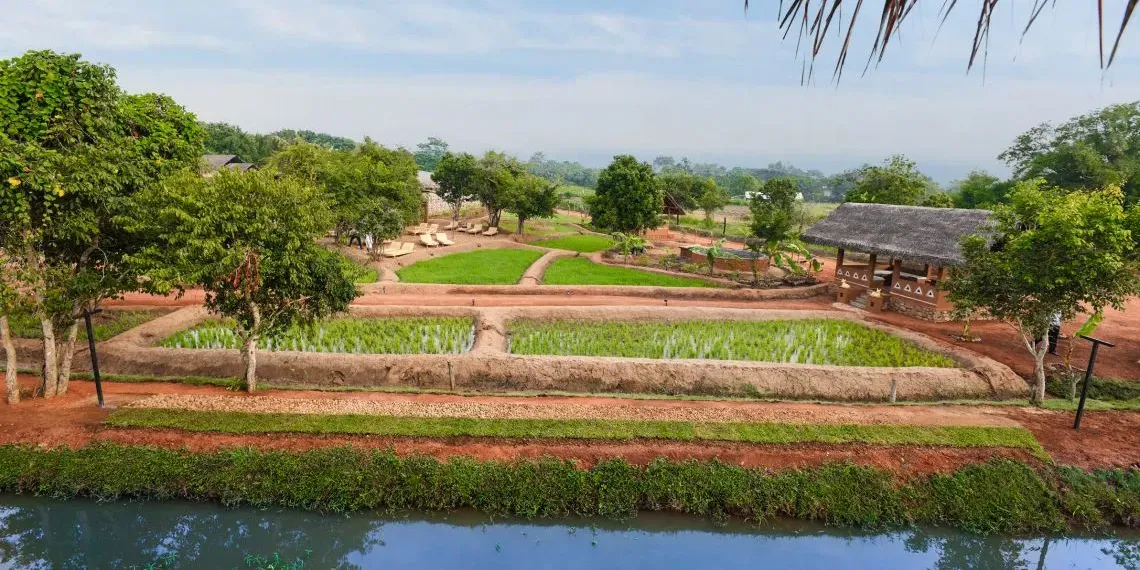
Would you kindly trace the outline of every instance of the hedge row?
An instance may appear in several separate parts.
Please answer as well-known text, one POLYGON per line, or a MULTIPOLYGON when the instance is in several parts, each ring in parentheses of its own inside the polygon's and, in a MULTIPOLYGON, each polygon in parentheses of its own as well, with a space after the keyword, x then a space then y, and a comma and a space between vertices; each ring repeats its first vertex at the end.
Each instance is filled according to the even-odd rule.
POLYGON ((900 485, 888 471, 844 464, 772 472, 712 462, 671 462, 660 458, 643 468, 613 459, 584 470, 561 460, 485 462, 459 458, 444 462, 424 457, 397 457, 393 452, 334 448, 295 453, 234 449, 204 453, 98 443, 78 450, 0 446, 0 493, 31 493, 57 498, 89 497, 101 500, 130 499, 216 501, 228 506, 279 507, 338 512, 366 509, 440 511, 469 508, 493 515, 531 517, 594 516, 624 518, 643 510, 665 510, 717 518, 732 516, 758 522, 780 516, 872 529, 898 527, 916 523, 951 526, 978 533, 1051 532, 1118 524, 1140 527, 1140 470, 1089 473, 1076 469, 1035 468, 1005 459, 969 466, 951 474, 920 477, 900 485))

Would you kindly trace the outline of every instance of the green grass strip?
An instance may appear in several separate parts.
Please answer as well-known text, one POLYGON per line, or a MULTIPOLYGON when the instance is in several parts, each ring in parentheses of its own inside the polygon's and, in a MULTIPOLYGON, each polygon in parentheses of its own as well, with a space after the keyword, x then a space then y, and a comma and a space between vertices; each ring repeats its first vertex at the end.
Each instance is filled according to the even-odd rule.
POLYGON ((417 262, 397 271, 401 282, 414 283, 470 284, 510 285, 518 282, 527 268, 543 255, 542 251, 523 249, 502 248, 482 250, 445 255, 417 262))
POLYGON ((445 462, 422 456, 399 457, 391 450, 365 450, 343 447, 296 452, 232 448, 203 452, 99 443, 77 449, 0 445, 0 493, 28 493, 60 499, 87 497, 99 500, 183 500, 220 502, 224 505, 345 512, 373 509, 385 512, 475 510, 495 516, 627 518, 641 511, 668 511, 720 519, 738 517, 757 523, 781 517, 818 521, 830 525, 882 529, 918 524, 950 526, 977 533, 1045 533, 1118 524, 1137 526, 1140 521, 1140 471, 1133 469, 1090 473, 1070 468, 1035 467, 1003 459, 964 467, 955 472, 899 479, 889 471, 843 463, 777 471, 754 469, 718 462, 655 460, 643 467, 616 460, 604 460, 585 470, 571 462, 551 459, 484 462, 458 456, 445 462))
POLYGON ((607 237, 587 234, 583 235, 568 236, 540 241, 532 244, 543 247, 573 251, 584 253, 589 253, 606 250, 614 246, 614 241, 607 237))
POLYGON ((1004 447, 1025 449, 1044 460, 1049 457, 1031 433, 1023 428, 987 427, 741 423, 623 420, 549 419, 420 418, 348 414, 310 414, 223 412, 142 408, 125 408, 115 412, 106 421, 109 425, 121 427, 172 428, 184 430, 235 433, 270 433, 361 434, 418 437, 487 437, 520 438, 619 439, 647 438, 685 441, 712 440, 764 444, 821 443, 844 444, 856 443, 882 445, 919 445, 965 447, 1004 447))
POLYGON ((543 279, 544 285, 611 285, 634 286, 683 287, 699 287, 714 288, 720 285, 702 279, 674 276, 636 269, 597 264, 585 258, 574 257, 556 259, 547 269, 543 279))

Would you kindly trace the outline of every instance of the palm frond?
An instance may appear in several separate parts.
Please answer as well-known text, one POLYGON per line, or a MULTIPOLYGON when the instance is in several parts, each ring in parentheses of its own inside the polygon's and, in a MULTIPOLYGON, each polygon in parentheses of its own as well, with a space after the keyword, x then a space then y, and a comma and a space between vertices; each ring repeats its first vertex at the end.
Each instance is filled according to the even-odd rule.
MULTIPOLYGON (((779 25, 786 37, 797 27, 797 53, 802 40, 809 40, 812 69, 834 22, 838 31, 843 25, 841 7, 854 4, 847 24, 847 30, 839 50, 833 73, 836 80, 841 78, 850 48, 853 29, 865 0, 780 0, 778 9, 779 25)), ((883 0, 878 29, 867 62, 867 66, 881 62, 891 41, 901 34, 901 26, 920 0, 883 0)), ((967 67, 968 71, 974 67, 980 56, 985 60, 992 17, 1001 0, 981 0, 967 67)), ((1124 12, 1107 61, 1104 57, 1104 37, 1103 0, 1097 0, 1097 12, 1100 67, 1105 70, 1114 62, 1122 38, 1128 24, 1136 10, 1140 0, 1124 0, 1124 12)), ((1022 33, 1024 37, 1047 6, 1055 6, 1057 0, 1035 0, 1022 33)), ((958 4, 958 0, 942 0, 940 27, 958 4)), ((745 11, 751 6, 749 0, 744 0, 745 11)))

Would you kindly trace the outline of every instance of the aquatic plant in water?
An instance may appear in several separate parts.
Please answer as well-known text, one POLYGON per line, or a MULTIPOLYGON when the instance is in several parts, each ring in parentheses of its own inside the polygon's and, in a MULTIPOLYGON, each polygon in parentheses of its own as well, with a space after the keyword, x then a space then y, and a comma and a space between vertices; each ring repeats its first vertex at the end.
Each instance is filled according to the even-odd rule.
MULTIPOLYGON (((272 352, 283 351, 364 354, 457 354, 469 351, 474 342, 473 320, 465 317, 401 317, 397 318, 340 318, 290 328, 260 341, 259 348, 272 352)), ((162 341, 161 346, 169 348, 214 349, 239 349, 241 343, 231 326, 223 322, 210 322, 177 333, 162 341)))

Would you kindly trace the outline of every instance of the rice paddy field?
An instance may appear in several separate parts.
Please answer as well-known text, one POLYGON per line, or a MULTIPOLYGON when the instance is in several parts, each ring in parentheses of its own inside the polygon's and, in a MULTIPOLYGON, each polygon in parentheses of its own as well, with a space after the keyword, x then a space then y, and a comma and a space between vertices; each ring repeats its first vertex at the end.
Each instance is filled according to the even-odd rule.
MULTIPOLYGON (((109 339, 128 330, 132 329, 163 315, 166 311, 105 310, 93 316, 93 329, 96 341, 101 342, 109 339)), ((10 317, 10 328, 12 335, 16 338, 39 339, 43 338, 43 332, 40 322, 31 316, 24 315, 10 317)), ((80 320, 77 339, 81 341, 86 341, 87 337, 84 323, 80 320)))
MULTIPOLYGON (((259 348, 263 350, 357 354, 457 354, 469 351, 474 341, 473 319, 460 317, 407 317, 403 318, 363 319, 345 318, 292 327, 277 335, 260 340, 259 348)), ((225 322, 209 322, 177 333, 163 340, 160 346, 168 348, 197 349, 240 349, 240 340, 225 322)))
POLYGON ((547 268, 542 281, 544 285, 611 285, 634 286, 679 287, 718 287, 717 284, 701 279, 664 274, 624 267, 597 264, 584 257, 558 258, 547 268))
POLYGON ((566 236, 537 242, 532 245, 556 249, 575 251, 583 253, 589 253, 606 250, 614 246, 614 241, 607 237, 589 234, 566 236))
POLYGON ((956 362, 946 356, 925 350, 891 334, 847 321, 820 319, 803 320, 735 321, 621 322, 515 320, 508 325, 508 349, 512 354, 619 357, 673 359, 741 360, 796 364, 886 367, 954 367, 956 362))

